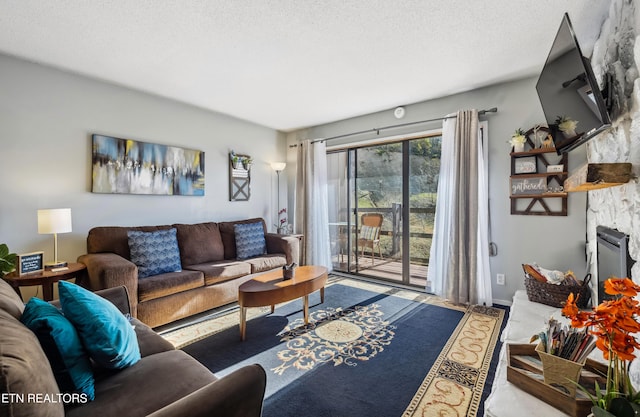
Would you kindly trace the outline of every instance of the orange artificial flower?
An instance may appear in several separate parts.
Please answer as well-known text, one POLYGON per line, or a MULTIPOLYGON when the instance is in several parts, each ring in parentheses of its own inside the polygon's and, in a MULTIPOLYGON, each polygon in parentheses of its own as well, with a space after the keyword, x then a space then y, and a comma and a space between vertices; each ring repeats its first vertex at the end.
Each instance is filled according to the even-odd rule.
POLYGON ((605 281, 604 288, 606 293, 612 295, 616 295, 618 294, 626 296, 633 297, 640 291, 640 287, 635 284, 631 279, 627 278, 620 278, 612 277, 605 281))
POLYGON ((580 311, 576 304, 576 300, 573 293, 570 293, 565 303, 565 305, 563 309, 562 310, 562 315, 567 317, 571 317, 577 315, 580 311))
POLYGON ((634 334, 640 332, 640 324, 637 320, 640 316, 640 302, 634 298, 640 291, 640 286, 636 285, 631 279, 613 277, 604 282, 605 293, 616 297, 603 302, 589 311, 581 311, 577 306, 574 294, 569 295, 562 311, 563 315, 571 320, 571 326, 576 328, 589 327, 589 333, 596 337, 596 347, 603 352, 603 356, 609 363, 606 392, 614 397, 627 395, 633 392, 628 386, 627 363, 635 359, 635 349, 640 350, 640 343, 635 339, 634 334))
POLYGON ((604 285, 607 294, 619 296, 601 303, 590 312, 579 311, 574 294, 570 294, 561 313, 570 319, 572 327, 593 327, 592 334, 598 338, 596 345, 602 352, 607 359, 610 351, 620 354, 620 359, 627 360, 634 357, 633 353, 635 349, 640 349, 640 345, 636 341, 631 334, 640 331, 640 323, 636 320, 640 315, 640 305, 638 301, 632 298, 640 291, 640 287, 628 278, 613 278, 607 280, 604 285))
POLYGON ((578 299, 571 292, 562 310, 562 315, 571 319, 571 326, 575 328, 579 328, 586 327, 591 325, 591 314, 580 310, 576 303, 578 299))

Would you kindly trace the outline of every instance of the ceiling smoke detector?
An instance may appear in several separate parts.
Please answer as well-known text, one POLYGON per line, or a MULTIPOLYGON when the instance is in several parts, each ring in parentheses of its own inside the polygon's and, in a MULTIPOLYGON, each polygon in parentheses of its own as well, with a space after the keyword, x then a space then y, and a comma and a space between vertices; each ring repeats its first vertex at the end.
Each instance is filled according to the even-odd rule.
POLYGON ((397 107, 394 111, 394 116, 398 119, 399 119, 403 118, 405 114, 405 110, 404 107, 397 107))

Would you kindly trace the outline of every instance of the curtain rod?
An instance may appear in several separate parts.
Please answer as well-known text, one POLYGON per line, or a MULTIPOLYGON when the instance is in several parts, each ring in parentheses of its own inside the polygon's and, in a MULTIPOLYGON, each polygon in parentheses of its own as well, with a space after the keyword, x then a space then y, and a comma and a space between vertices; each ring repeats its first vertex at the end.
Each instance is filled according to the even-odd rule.
MULTIPOLYGON (((456 115, 452 116, 447 116, 425 120, 400 124, 386 126, 345 134, 322 139, 318 139, 311 142, 313 143, 332 140, 367 133, 376 132, 377 135, 383 130, 391 129, 436 121, 443 120, 450 118, 457 117, 456 115)), ((497 107, 492 107, 494 108, 477 111, 479 116, 484 115, 487 113, 495 113, 498 111, 497 107)), ((290 147, 297 147, 297 143, 289 146, 290 147)))

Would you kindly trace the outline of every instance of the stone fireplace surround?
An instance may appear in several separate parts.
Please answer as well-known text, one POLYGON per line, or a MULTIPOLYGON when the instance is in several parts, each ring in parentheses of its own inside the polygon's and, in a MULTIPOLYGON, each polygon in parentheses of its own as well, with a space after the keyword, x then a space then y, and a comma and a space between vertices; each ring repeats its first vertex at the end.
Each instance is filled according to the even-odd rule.
MULTIPOLYGON (((587 142, 587 161, 591 163, 631 162, 634 179, 625 185, 589 191, 587 201, 587 221, 586 228, 587 250, 592 256, 591 274, 597 277, 596 227, 600 225, 609 227, 629 235, 629 256, 636 261, 640 260, 640 184, 637 178, 640 171, 640 79, 638 75, 638 63, 640 63, 640 40, 637 36, 640 31, 640 9, 636 8, 635 0, 613 0, 610 7, 609 16, 603 25, 591 58, 591 64, 597 79, 602 81, 604 72, 614 76, 614 96, 613 127, 587 142)), ((636 262, 632 269, 632 278, 636 283, 640 283, 640 262, 636 262)))

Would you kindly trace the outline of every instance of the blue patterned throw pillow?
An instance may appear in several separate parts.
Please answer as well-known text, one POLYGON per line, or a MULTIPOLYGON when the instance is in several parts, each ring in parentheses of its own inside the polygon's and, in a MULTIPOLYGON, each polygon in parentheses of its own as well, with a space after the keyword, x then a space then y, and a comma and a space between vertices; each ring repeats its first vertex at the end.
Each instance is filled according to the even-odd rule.
POLYGON ((181 267, 180 254, 177 242, 176 229, 170 229, 150 232, 136 231, 128 231, 128 241, 132 262, 138 266, 138 277, 143 278, 164 273, 181 271, 181 267))
POLYGON ((262 255, 266 253, 266 243, 264 233, 263 223, 257 222, 255 223, 235 224, 234 227, 236 247, 236 255, 237 259, 245 259, 256 256, 262 255))

